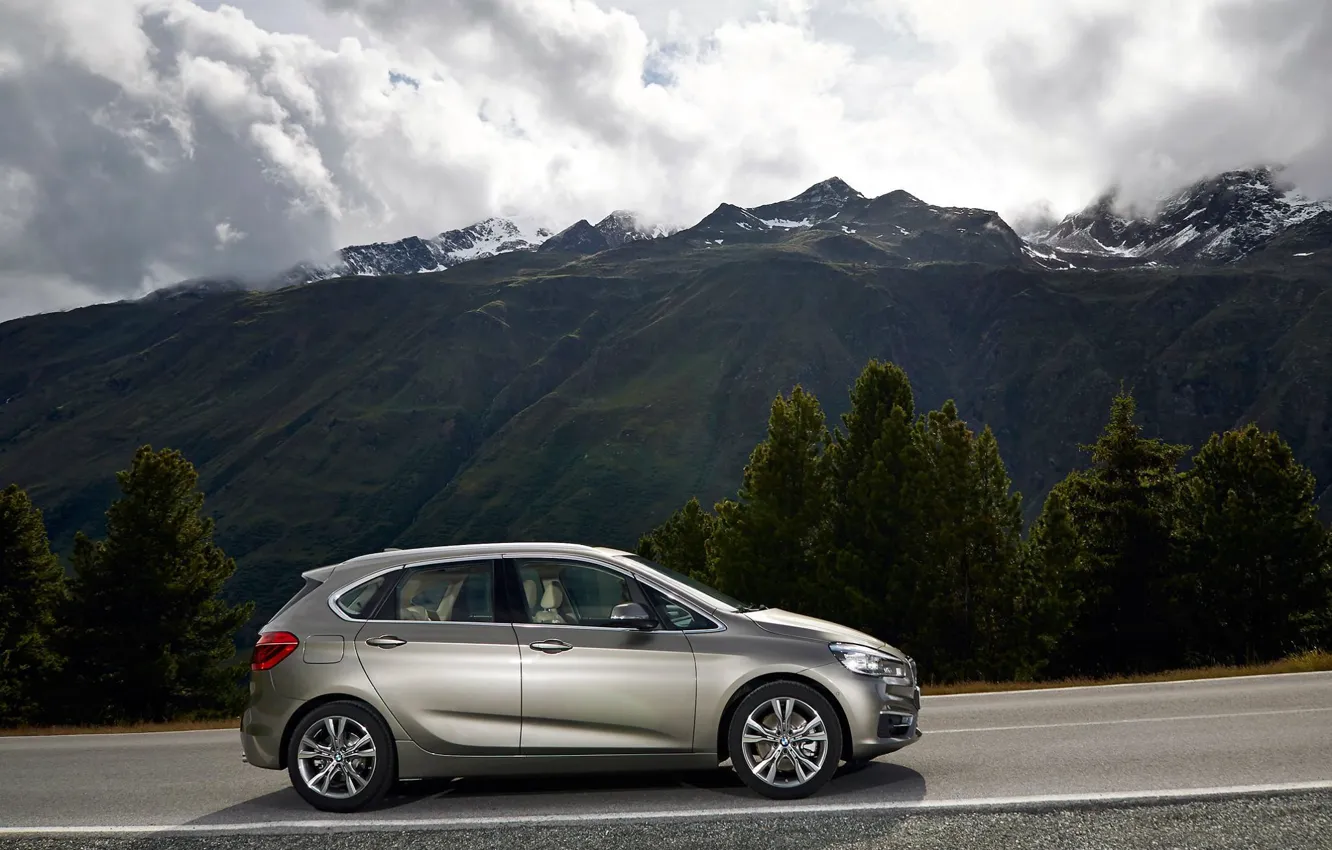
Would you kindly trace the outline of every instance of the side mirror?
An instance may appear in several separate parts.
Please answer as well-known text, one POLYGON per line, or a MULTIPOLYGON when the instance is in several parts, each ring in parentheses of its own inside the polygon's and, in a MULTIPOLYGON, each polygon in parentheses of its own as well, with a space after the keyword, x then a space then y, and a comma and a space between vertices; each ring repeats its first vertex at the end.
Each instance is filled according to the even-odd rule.
POLYGON ((644 606, 635 602, 617 604, 611 611, 611 619, 614 626, 647 630, 655 628, 658 624, 656 618, 648 612, 644 606))

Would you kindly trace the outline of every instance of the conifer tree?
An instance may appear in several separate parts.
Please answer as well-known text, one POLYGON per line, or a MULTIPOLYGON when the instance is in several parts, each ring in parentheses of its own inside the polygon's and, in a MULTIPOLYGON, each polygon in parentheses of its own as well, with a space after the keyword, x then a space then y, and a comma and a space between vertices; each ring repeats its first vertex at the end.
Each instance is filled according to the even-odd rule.
POLYGON ((828 494, 827 468, 824 450, 828 439, 824 414, 816 398, 797 386, 788 397, 779 396, 773 401, 766 438, 751 454, 737 498, 720 502, 716 507, 717 517, 708 549, 709 560, 718 588, 744 601, 811 614, 811 600, 817 588, 816 561, 827 518, 828 494))
POLYGON ((1173 550, 1171 540, 1179 477, 1176 469, 1188 448, 1145 437, 1135 420, 1135 400, 1122 388, 1112 402, 1110 419, 1096 443, 1085 448, 1091 451, 1092 467, 1072 475, 1063 483, 1063 496, 1082 547, 1085 569, 1080 571, 1082 603, 1074 630, 1065 644, 1064 671, 1094 674, 1136 672, 1160 669, 1182 662, 1180 643, 1174 634, 1179 627, 1171 571, 1173 550))
POLYGON ((1316 516, 1314 475, 1296 461, 1288 444, 1277 433, 1264 433, 1253 425, 1212 436, 1197 454, 1183 480, 1176 527, 1181 577, 1185 584, 1190 644, 1198 660, 1225 663, 1245 663, 1276 658, 1306 647, 1317 638, 1312 632, 1327 603, 1328 533, 1316 516))
POLYGON ((922 425, 914 419, 914 400, 908 376, 900 367, 888 362, 870 361, 850 389, 850 406, 829 447, 830 514, 822 549, 821 611, 882 638, 900 640, 916 630, 920 612, 915 603, 925 534, 923 494, 929 482, 929 470, 922 447, 922 425))
POLYGON ((234 711, 240 695, 238 684, 242 669, 225 664, 234 656, 234 634, 252 612, 253 603, 233 607, 218 596, 236 563, 212 541, 213 521, 201 515, 204 495, 196 490, 197 472, 177 450, 139 448, 130 469, 117 474, 122 494, 107 512, 107 538, 95 542, 80 534, 76 537, 69 623, 70 655, 78 676, 80 721, 164 720, 197 714, 234 711))
POLYGON ((1067 492, 1075 488, 1076 472, 1051 490, 1023 545, 1021 558, 1026 590, 1019 598, 1016 619, 1025 633, 1023 643, 1027 653, 1019 662, 1014 673, 1019 679, 1034 679, 1043 674, 1053 658, 1058 656, 1082 601, 1081 590, 1084 583, 1079 573, 1084 567, 1082 548, 1067 505, 1067 492))
POLYGON ((716 517, 701 507, 697 497, 693 497, 665 521, 640 539, 637 549, 638 554, 665 566, 691 576, 705 583, 711 583, 713 578, 707 559, 707 545, 712 535, 716 517))
POLYGON ((1018 619, 1020 600, 1029 592, 1019 557, 1021 537, 1020 495, 1014 493, 995 438, 987 427, 978 438, 960 417, 952 400, 926 416, 925 445, 932 474, 916 496, 926 505, 928 520, 921 536, 925 549, 920 568, 916 608, 922 620, 912 640, 933 674, 941 678, 1008 678, 1014 675, 1025 652, 1025 632, 1018 619))
POLYGON ((11 485, 0 492, 0 727, 43 720, 40 703, 50 679, 61 668, 62 660, 54 645, 55 612, 65 595, 64 575, 57 558, 51 552, 41 513, 17 485, 11 485))
POLYGON ((969 620, 974 633, 973 670, 977 676, 990 679, 1011 679, 1026 664, 1030 654, 1029 635, 1021 620, 1022 607, 1030 595, 1039 592, 1024 569, 1021 553, 1021 495, 1012 489, 1011 481, 992 430, 987 425, 973 443, 974 464, 973 503, 969 519, 974 593, 969 620))

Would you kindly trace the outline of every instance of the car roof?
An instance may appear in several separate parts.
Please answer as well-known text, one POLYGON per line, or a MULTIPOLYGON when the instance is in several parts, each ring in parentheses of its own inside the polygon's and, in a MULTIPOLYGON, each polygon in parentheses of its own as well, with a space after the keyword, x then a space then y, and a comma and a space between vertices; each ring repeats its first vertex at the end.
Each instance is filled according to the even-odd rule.
POLYGON ((485 543, 402 549, 389 549, 356 557, 336 565, 338 571, 355 569, 385 567, 445 558, 497 556, 504 554, 542 553, 546 554, 590 555, 606 557, 623 557, 632 553, 618 549, 560 542, 515 542, 511 543, 485 543))

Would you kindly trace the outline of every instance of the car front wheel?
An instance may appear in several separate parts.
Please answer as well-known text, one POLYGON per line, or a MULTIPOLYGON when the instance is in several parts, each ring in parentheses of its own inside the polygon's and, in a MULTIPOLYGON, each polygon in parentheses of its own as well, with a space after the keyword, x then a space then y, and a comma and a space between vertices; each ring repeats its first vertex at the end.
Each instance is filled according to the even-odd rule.
POLYGON ((333 812, 353 812, 379 801, 392 785, 396 773, 395 752, 388 732, 380 718, 368 708, 353 702, 339 701, 320 706, 301 719, 291 737, 287 760, 289 776, 296 791, 316 809, 333 812))
POLYGON ((760 687, 743 699, 732 716, 728 733, 728 746, 734 768, 743 782, 761 795, 775 799, 797 799, 813 794, 829 781, 838 768, 842 745, 841 729, 837 714, 827 699, 810 687, 794 682, 773 682, 760 687))

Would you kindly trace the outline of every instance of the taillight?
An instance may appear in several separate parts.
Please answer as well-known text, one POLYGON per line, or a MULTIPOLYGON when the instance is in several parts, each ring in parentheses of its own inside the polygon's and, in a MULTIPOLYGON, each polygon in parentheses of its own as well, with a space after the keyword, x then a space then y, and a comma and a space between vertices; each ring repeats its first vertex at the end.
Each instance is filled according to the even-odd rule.
POLYGON ((262 671, 271 669, 299 647, 299 640, 295 635, 288 632, 271 632, 260 635, 252 655, 251 669, 255 671, 262 671))

